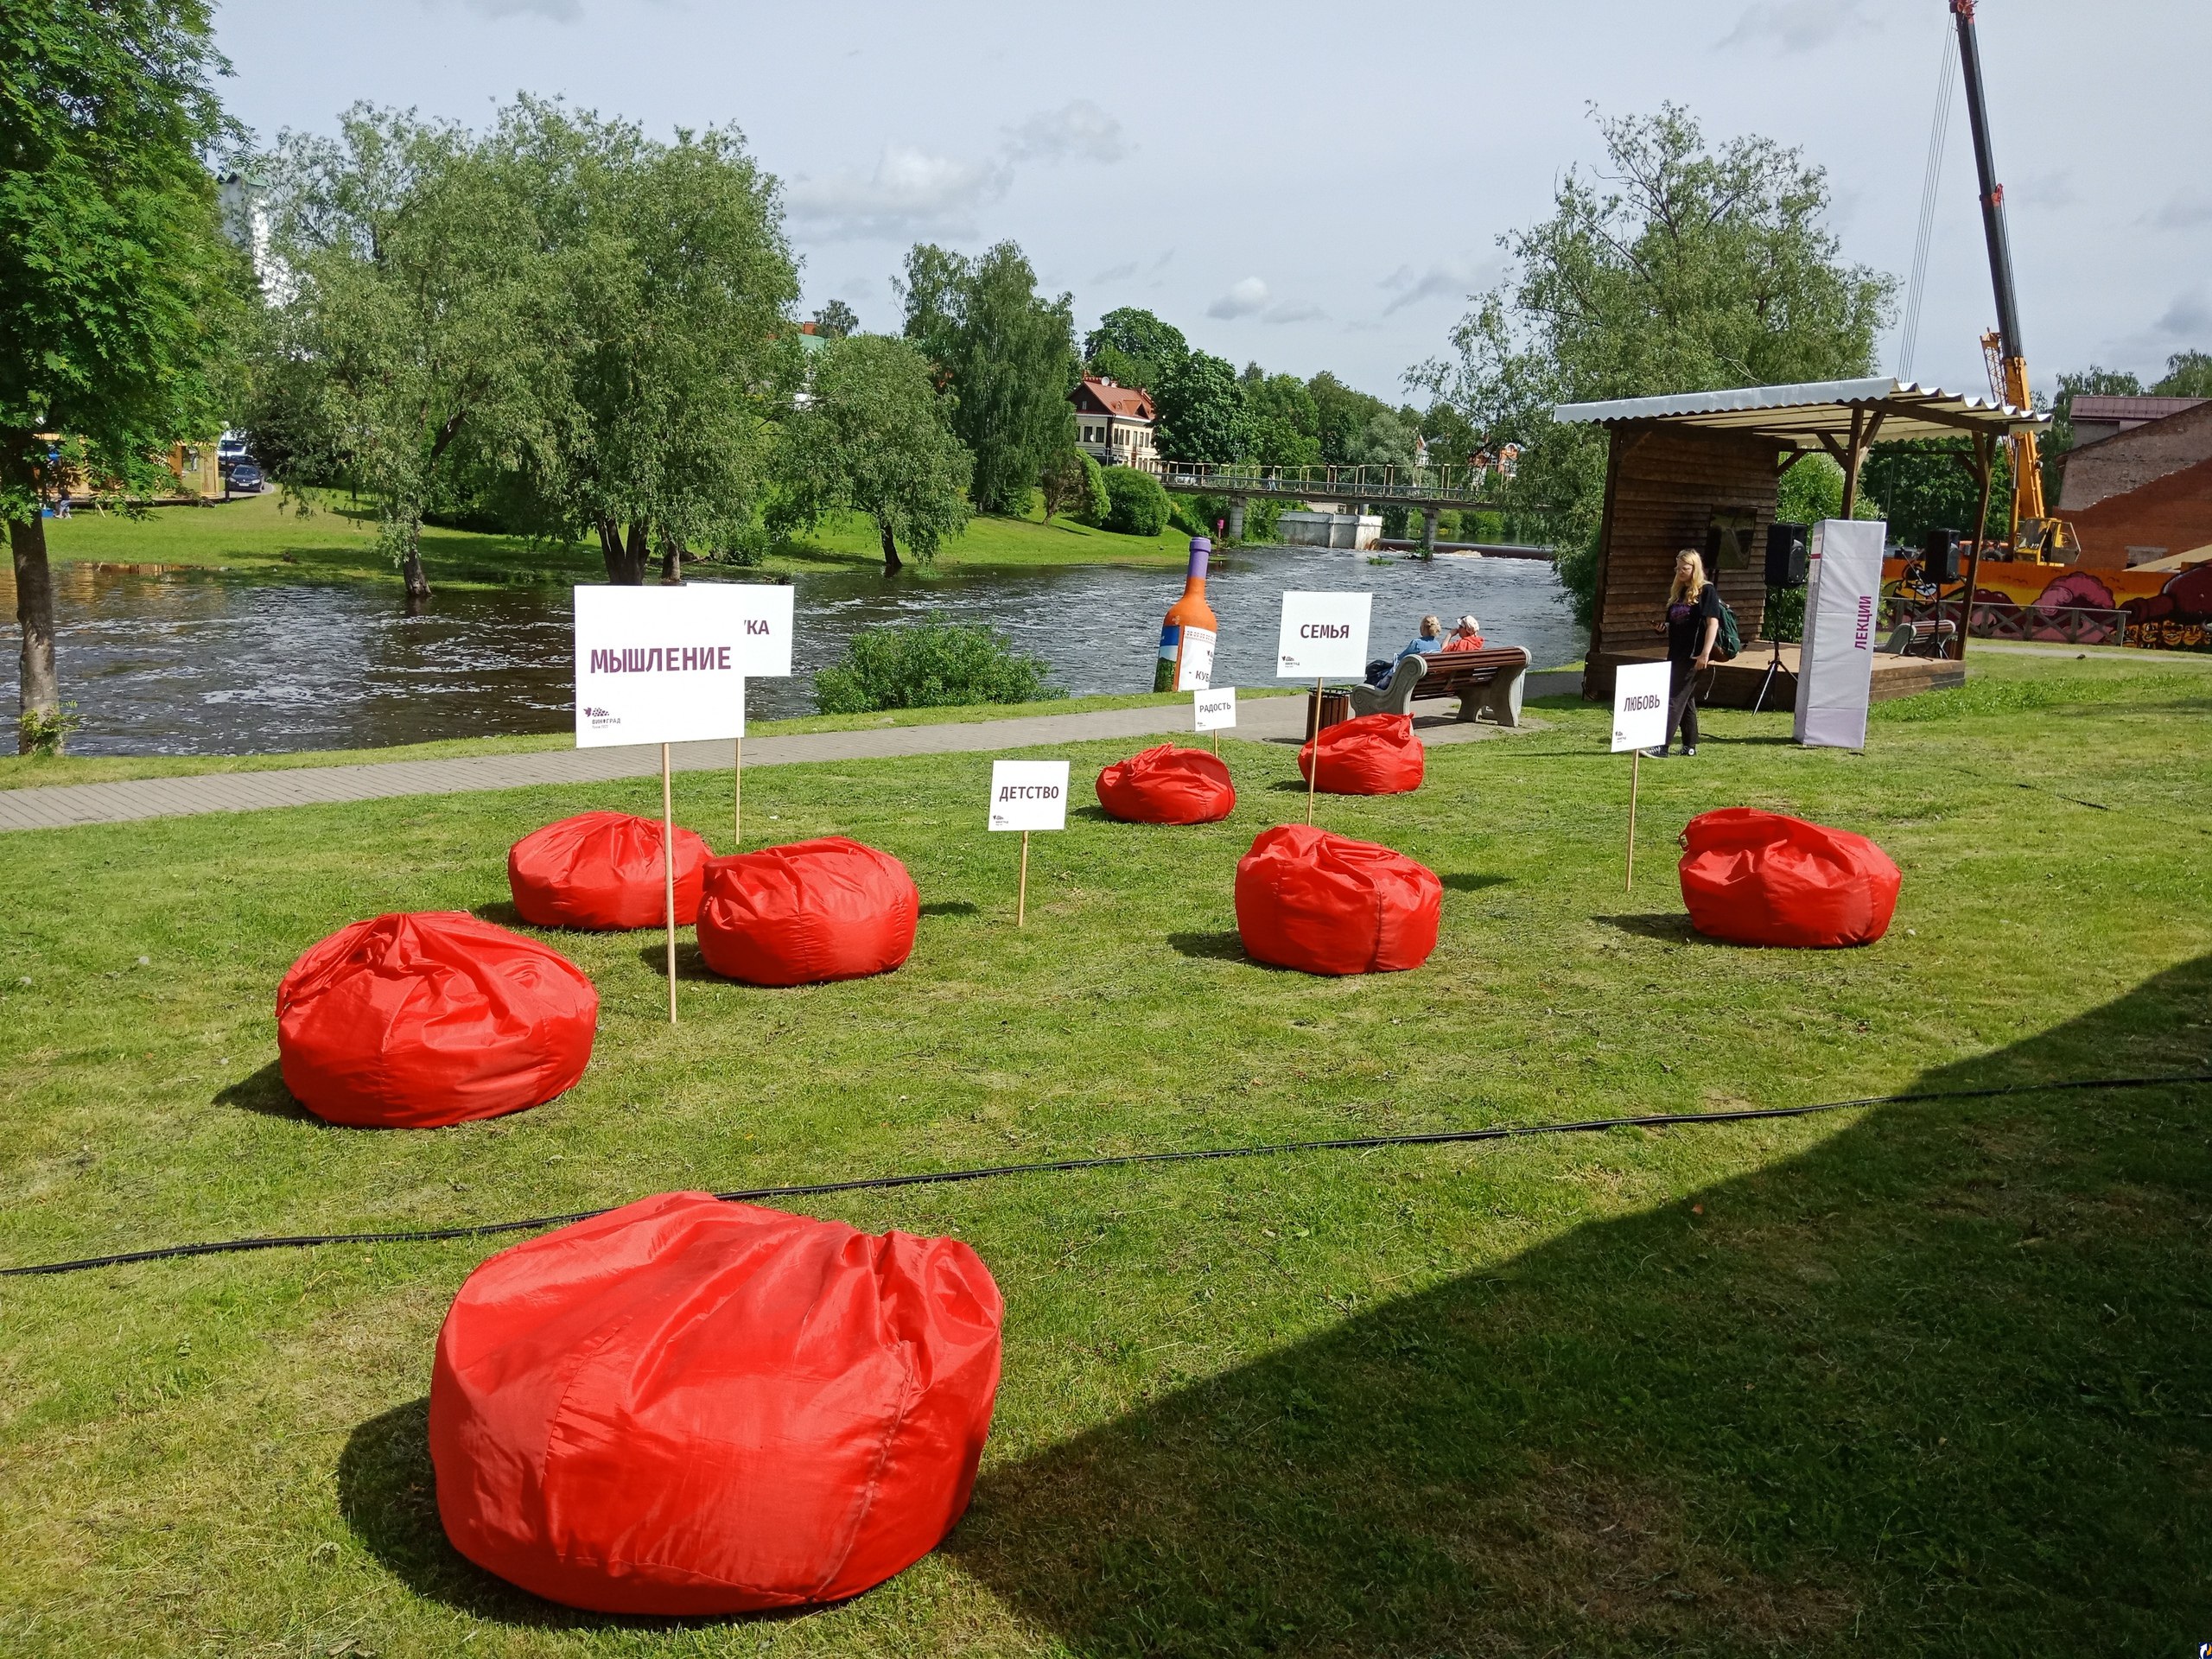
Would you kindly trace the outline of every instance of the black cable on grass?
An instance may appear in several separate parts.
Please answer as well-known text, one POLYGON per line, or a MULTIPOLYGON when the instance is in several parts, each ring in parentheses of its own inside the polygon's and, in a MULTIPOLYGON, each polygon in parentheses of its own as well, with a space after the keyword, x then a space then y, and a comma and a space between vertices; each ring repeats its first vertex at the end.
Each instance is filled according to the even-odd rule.
MULTIPOLYGON (((891 1175, 711 1193, 721 1201, 747 1202, 973 1181, 1021 1175, 1083 1172, 1150 1165, 1210 1161, 1309 1153, 1471 1143, 1630 1128, 1652 1128, 1791 1118, 1879 1105, 1982 1098, 2040 1092, 2115 1090, 2212 1084, 2212 1071, 2158 1077, 2069 1080, 2021 1084, 1974 1090, 1901 1093, 1783 1107, 1751 1108, 1706 1113, 1673 1113, 1221 1147, 1153 1152, 891 1175)), ((566 1214, 429 1230, 367 1233, 262 1236, 177 1245, 45 1264, 0 1268, 0 1277, 59 1274, 105 1267, 184 1257, 328 1245, 439 1242, 545 1229, 597 1217, 620 1205, 566 1214)))

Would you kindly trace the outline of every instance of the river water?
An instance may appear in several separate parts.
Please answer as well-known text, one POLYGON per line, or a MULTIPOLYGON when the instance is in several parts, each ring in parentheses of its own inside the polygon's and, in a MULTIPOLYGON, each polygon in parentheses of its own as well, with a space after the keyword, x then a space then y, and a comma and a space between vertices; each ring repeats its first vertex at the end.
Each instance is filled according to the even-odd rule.
MULTIPOLYGON (((261 585, 219 576, 132 575, 62 563, 55 568, 59 673, 79 721, 69 744, 76 754, 215 754, 374 747, 453 738, 569 730, 572 721, 569 598, 565 588, 439 593, 423 615, 404 615, 397 589, 379 585, 261 585)), ((748 714, 759 720, 812 712, 811 673, 838 660, 855 630, 931 615, 992 624, 1053 666, 1053 682, 1076 695, 1149 691, 1162 612, 1181 590, 1181 575, 1158 569, 1090 566, 937 573, 889 580, 866 571, 801 573, 795 577, 798 625, 794 677, 748 684, 748 714)), ((1271 681, 1280 593, 1286 588, 1372 590, 1376 656, 1411 636, 1422 613, 1476 613, 1491 643, 1525 645, 1537 668, 1575 659, 1585 647, 1548 562, 1443 556, 1430 563, 1312 550, 1260 549, 1216 556, 1207 593, 1222 624, 1216 682, 1255 685, 1271 681)), ((6 628, 0 706, 14 709, 18 645, 12 580, 0 571, 6 628)))

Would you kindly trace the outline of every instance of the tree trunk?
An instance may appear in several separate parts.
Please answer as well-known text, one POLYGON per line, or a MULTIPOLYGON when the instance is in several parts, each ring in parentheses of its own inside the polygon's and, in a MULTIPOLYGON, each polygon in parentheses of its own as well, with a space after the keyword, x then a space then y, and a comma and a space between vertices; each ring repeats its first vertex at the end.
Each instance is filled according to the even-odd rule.
POLYGON ((599 521, 598 531, 609 582, 614 585, 643 586, 649 556, 648 537, 649 525, 641 520, 631 523, 626 537, 621 522, 611 518, 599 521))
POLYGON ((889 527, 878 521, 886 576, 896 575, 903 569, 901 559, 896 547, 893 533, 889 527))
POLYGON ((431 590, 423 567, 420 547, 420 520, 408 524, 402 563, 404 593, 410 607, 417 607, 430 596, 431 590))
POLYGON ((30 519, 11 521, 9 527, 17 597, 17 613, 21 629, 19 753, 29 753, 45 747, 57 753, 60 746, 60 715, 54 643, 53 591, 43 524, 34 493, 30 519))
POLYGON ((682 566, 683 550, 680 540, 672 535, 664 535, 662 541, 662 560, 661 580, 664 585, 679 585, 683 582, 682 566))

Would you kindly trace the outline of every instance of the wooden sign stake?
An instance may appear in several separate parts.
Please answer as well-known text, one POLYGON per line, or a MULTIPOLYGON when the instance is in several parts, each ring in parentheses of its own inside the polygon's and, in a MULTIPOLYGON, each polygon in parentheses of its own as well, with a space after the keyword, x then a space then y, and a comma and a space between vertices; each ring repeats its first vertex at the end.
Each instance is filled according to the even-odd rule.
POLYGON ((1631 793, 1628 827, 1626 868, 1626 891, 1632 892, 1637 785, 1641 749, 1631 750, 1631 793))
POLYGON ((741 791, 742 736, 734 739, 734 767, 733 851, 741 844, 741 791))
POLYGON ((677 965, 675 882, 673 849, 672 791, 670 745, 661 744, 664 805, 664 849, 667 967, 670 1019, 672 1026, 677 1022, 677 965))
POLYGON ((1026 894, 1030 832, 1025 830, 1022 833, 1017 911, 1017 928, 1023 927, 1026 917, 1026 894))
POLYGON ((1313 823, 1319 764, 1318 740, 1320 723, 1322 699, 1325 677, 1317 677, 1309 741, 1313 751, 1308 768, 1309 791, 1306 823, 1309 826, 1313 823))

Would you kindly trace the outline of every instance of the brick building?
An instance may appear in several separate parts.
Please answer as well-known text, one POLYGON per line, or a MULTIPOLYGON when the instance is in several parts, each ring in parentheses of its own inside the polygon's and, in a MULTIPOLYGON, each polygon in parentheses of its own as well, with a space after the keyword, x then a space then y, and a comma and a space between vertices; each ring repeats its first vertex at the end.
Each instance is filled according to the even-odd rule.
POLYGON ((2084 398, 2080 404, 2179 405, 2165 412, 2120 425, 2115 410, 2111 435, 2077 445, 2065 454, 2057 515, 2073 524, 2082 542, 2078 563, 2093 569, 2120 569, 2212 546, 2212 400, 2154 398, 2084 398))

